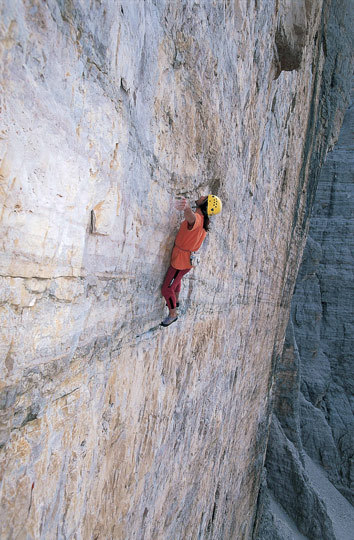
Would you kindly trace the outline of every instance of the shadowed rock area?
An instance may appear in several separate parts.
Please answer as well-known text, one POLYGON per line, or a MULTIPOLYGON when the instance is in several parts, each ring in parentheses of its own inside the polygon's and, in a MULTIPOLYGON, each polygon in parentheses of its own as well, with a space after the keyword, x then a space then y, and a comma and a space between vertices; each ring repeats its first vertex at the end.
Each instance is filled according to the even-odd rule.
POLYGON ((275 37, 275 42, 279 65, 279 75, 282 70, 289 71, 300 69, 304 46, 306 45, 306 24, 311 10, 309 2, 305 0, 283 0, 279 5, 279 14, 278 25, 275 37))
MULTIPOLYGON (((0 70, 2 120, 0 142, 0 421, 0 538, 123 540, 248 539, 252 536, 268 435, 274 374, 282 352, 294 284, 305 243, 313 198, 324 157, 338 135, 346 104, 350 66, 343 3, 325 1, 251 0, 150 0, 142 1, 6 0, 0 3, 0 70), (179 320, 166 330, 159 326, 166 310, 160 291, 181 217, 172 209, 175 196, 183 194, 192 201, 212 191, 223 200, 223 213, 215 218, 201 253, 201 264, 183 279, 179 320)), ((281 440, 296 461, 297 453, 285 437, 281 440)))
POLYGON ((282 358, 277 369, 274 411, 269 438, 266 463, 268 492, 265 488, 265 508, 258 538, 301 538, 300 530, 309 539, 351 540, 354 528, 353 490, 354 419, 353 414, 354 367, 354 278, 354 99, 353 91, 351 104, 346 113, 338 142, 335 148, 328 156, 319 181, 307 243, 297 280, 282 358), (288 515, 284 517, 284 508, 288 515), (290 517, 293 523, 289 526, 290 517), (274 499, 280 507, 276 507, 274 499))

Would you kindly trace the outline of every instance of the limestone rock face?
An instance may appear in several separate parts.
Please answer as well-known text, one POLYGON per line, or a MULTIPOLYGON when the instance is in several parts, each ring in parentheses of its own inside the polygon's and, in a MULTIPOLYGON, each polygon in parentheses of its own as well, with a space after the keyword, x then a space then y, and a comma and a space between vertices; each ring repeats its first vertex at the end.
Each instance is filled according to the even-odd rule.
POLYGON ((340 126, 345 102, 345 77, 351 57, 337 53, 337 63, 328 65, 330 46, 323 47, 331 19, 328 1, 298 3, 270 1, 201 2, 193 1, 40 1, 4 0, 0 6, 1 110, 0 168, 1 226, 0 278, 1 500, 0 537, 5 538, 125 539, 248 538, 252 531, 267 438, 273 370, 282 348, 292 292, 306 233, 319 167, 340 126), (183 194, 192 200, 211 191, 221 197, 224 204, 201 251, 202 263, 184 278, 179 321, 166 330, 159 327, 165 309, 160 290, 181 216, 173 210, 173 197, 183 194), (330 88, 330 74, 337 82, 330 88))
MULTIPOLYGON (((354 478, 353 471, 354 431, 353 408, 354 372, 353 368, 354 274, 354 181, 353 173, 354 157, 353 133, 354 123, 354 92, 346 115, 338 142, 333 152, 329 154, 321 175, 316 195, 309 235, 292 302, 291 316, 281 362, 278 367, 277 388, 275 396, 275 411, 270 432, 266 464, 268 489, 293 519, 301 532, 314 539, 351 540, 354 523, 354 509, 344 498, 353 503, 354 478), (322 473, 313 474, 319 466, 322 473)), ((263 517, 263 522, 259 538, 269 538, 274 527, 270 520, 274 514, 269 507, 263 517)))

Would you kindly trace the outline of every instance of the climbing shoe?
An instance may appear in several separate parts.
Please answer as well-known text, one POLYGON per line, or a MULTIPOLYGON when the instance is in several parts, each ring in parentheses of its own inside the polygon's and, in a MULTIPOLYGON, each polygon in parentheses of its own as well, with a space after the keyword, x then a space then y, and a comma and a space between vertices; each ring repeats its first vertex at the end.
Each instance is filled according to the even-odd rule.
POLYGON ((176 317, 172 317, 168 316, 161 322, 161 326, 166 327, 168 326, 177 320, 178 319, 177 315, 176 317))

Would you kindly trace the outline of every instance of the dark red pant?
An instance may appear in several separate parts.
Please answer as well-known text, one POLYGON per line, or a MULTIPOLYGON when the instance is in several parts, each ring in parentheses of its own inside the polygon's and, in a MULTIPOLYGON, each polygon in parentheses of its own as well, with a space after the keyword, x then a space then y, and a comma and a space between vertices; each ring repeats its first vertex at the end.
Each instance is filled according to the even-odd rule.
POLYGON ((178 270, 170 266, 167 271, 161 290, 162 294, 166 300, 166 304, 170 309, 174 309, 176 306, 176 294, 178 295, 180 291, 181 287, 181 280, 184 275, 189 272, 190 269, 178 270))

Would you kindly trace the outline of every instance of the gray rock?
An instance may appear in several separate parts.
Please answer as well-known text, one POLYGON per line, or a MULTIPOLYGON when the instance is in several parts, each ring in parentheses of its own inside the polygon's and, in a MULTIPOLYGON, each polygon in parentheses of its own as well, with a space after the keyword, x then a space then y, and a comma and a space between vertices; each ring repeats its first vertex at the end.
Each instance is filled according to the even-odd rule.
POLYGON ((279 65, 278 77, 281 71, 290 71, 298 69, 301 64, 303 49, 306 43, 307 26, 311 20, 310 13, 311 12, 310 5, 303 0, 281 0, 279 4, 279 14, 278 25, 275 37, 275 42, 279 65))
MULTIPOLYGON (((185 539, 246 539, 252 532, 268 429, 273 370, 281 353, 299 259, 304 245, 320 165, 340 125, 346 97, 346 70, 351 56, 340 51, 347 34, 332 24, 330 9, 336 2, 157 0, 43 1, 3 0, 0 4, 1 127, 0 298, 1 506, 0 538, 185 539), (165 331, 159 325, 165 308, 160 289, 180 220, 173 207, 174 197, 182 193, 192 200, 211 191, 219 194, 225 204, 202 248, 202 263, 185 277, 181 294, 182 311, 177 323, 165 331)), ((289 420, 287 430, 295 443, 287 443, 280 429, 282 447, 290 449, 293 470, 301 462, 294 449, 300 436, 300 424, 289 420)), ((306 495, 319 520, 321 507, 306 486, 303 470, 293 481, 306 495)), ((294 393, 288 411, 300 409, 294 393)), ((303 512, 303 527, 312 531, 308 515, 303 512)), ((296 369, 286 369, 298 386, 296 369)))
MULTIPOLYGON (((266 480, 262 496, 264 500, 274 497, 292 518, 301 532, 311 539, 333 538, 340 540, 351 538, 350 524, 354 522, 354 509, 342 502, 337 507, 345 508, 345 512, 331 511, 331 500, 340 499, 340 493, 353 504, 353 486, 354 423, 352 399, 354 386, 354 334, 353 330, 354 312, 354 175, 354 154, 353 133, 354 121, 353 92, 352 103, 347 111, 337 145, 329 155, 320 177, 308 238, 297 280, 282 358, 277 367, 274 411, 269 438, 266 463, 266 480), (316 482, 316 475, 307 476, 305 464, 312 469, 311 460, 322 469, 334 487, 330 498, 324 481, 316 482)), ((284 522, 278 519, 270 504, 263 504, 258 534, 258 539, 272 538, 272 528, 276 528, 275 537, 287 538, 284 522)))
POLYGON ((295 522, 299 530, 306 536, 312 539, 333 540, 335 539, 332 523, 327 514, 325 505, 310 483, 298 450, 285 435, 278 419, 274 414, 271 426, 267 451, 267 485, 281 505, 295 522))
POLYGON ((346 115, 338 143, 334 151, 329 155, 321 176, 309 232, 311 240, 305 253, 295 292, 292 313, 296 341, 301 359, 301 390, 303 394, 300 417, 303 445, 308 455, 324 468, 336 487, 353 502, 352 456, 354 452, 354 420, 351 400, 354 392, 354 222, 354 150, 353 139, 347 134, 353 134, 354 120, 353 104, 346 115), (315 252, 322 256, 313 257, 315 252))

